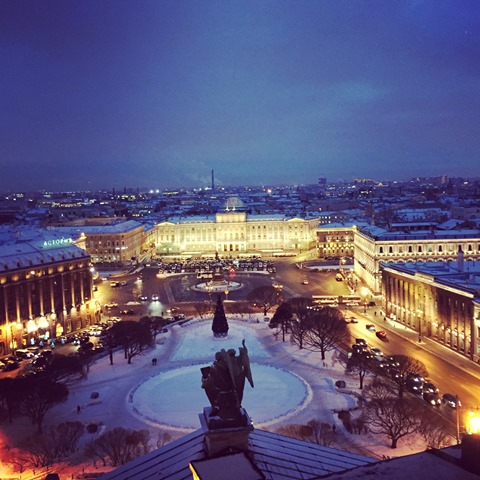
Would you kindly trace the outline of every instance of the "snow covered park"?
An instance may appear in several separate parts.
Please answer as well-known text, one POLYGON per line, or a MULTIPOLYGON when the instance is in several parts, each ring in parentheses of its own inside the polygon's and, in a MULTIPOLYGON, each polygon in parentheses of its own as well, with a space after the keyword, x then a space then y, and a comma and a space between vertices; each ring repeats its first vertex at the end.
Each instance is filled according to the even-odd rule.
MULTIPOLYGON (((121 351, 114 353, 114 365, 110 364, 108 355, 98 358, 91 366, 87 378, 71 386, 68 400, 49 411, 45 420, 45 425, 71 421, 80 421, 86 425, 94 423, 100 427, 99 434, 115 427, 149 430, 154 444, 159 435, 167 433, 172 440, 201 427, 199 416, 209 404, 205 391, 201 387, 201 368, 212 364, 216 352, 222 349, 238 349, 244 340, 249 353, 254 384, 254 389, 246 384, 242 404, 252 419, 255 427, 274 431, 291 423, 304 424, 313 419, 336 426, 338 442, 331 446, 375 457, 400 456, 424 450, 426 445, 416 436, 404 439, 394 451, 389 448, 390 442, 384 436, 371 434, 354 435, 346 431, 336 412, 343 409, 352 409, 357 405, 358 377, 345 375, 345 367, 338 359, 337 352, 329 352, 325 362, 321 361, 320 354, 299 348, 287 338, 284 343, 260 316, 239 317, 228 316, 229 334, 225 339, 213 338, 210 319, 193 319, 182 325, 171 326, 166 333, 159 335, 155 346, 132 360, 132 364, 128 364, 121 351), (340 390, 334 385, 337 380, 345 380, 347 388, 340 390), (157 365, 152 365, 152 358, 157 358, 157 365)), ((28 424, 19 429, 18 421, 12 428, 11 434, 18 438, 30 431, 28 424)), ((80 463, 91 468, 91 459, 79 458, 77 466, 69 466, 73 473, 80 463)), ((82 446, 92 439, 89 434, 85 434, 82 446)))

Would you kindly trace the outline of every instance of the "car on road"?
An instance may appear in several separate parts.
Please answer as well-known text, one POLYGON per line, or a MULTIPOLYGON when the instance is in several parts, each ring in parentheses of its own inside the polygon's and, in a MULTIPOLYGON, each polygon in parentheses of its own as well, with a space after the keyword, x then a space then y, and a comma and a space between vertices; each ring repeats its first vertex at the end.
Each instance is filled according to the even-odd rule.
POLYGON ((119 284, 119 286, 127 286, 128 284, 128 282, 126 281, 121 281, 119 284))
POLYGON ((153 302, 154 301, 158 301, 159 299, 159 298, 158 294, 152 294, 151 298, 153 302))
POLYGON ((382 356, 384 355, 381 349, 376 347, 372 347, 374 348, 371 348, 371 352, 376 356, 382 356))
POLYGON ((138 300, 143 301, 147 301, 148 299, 148 297, 144 295, 139 295, 138 298, 138 300))
POLYGON ((280 290, 283 289, 283 285, 278 283, 272 283, 272 286, 276 289, 280 290))
POLYGON ((376 336, 381 339, 382 339, 382 340, 387 338, 387 334, 386 332, 382 330, 383 331, 378 331, 376 332, 376 336))
POLYGON ((12 358, 8 358, 3 361, 4 365, 3 370, 6 371, 10 371, 18 369, 20 366, 20 362, 12 358))
POLYGON ((110 302, 110 303, 105 304, 105 308, 110 309, 118 306, 118 303, 114 302, 110 302))
POLYGON ((423 391, 426 393, 430 393, 437 394, 439 393, 439 389, 431 382, 425 382, 423 386, 423 391))
POLYGON ((357 354, 363 354, 368 352, 368 348, 366 346, 359 344, 353 344, 352 347, 352 351, 357 354))
POLYGON ((306 279, 305 278, 302 282, 303 285, 308 285, 309 283, 310 282, 306 279))
POLYGON ((366 324, 366 329, 372 332, 375 332, 376 331, 375 326, 374 324, 366 324))
POLYGON ((455 409, 458 407, 456 406, 461 407, 461 403, 458 397, 458 396, 448 393, 444 393, 441 400, 443 404, 448 406, 453 409, 455 409))
POLYGON ((135 315, 135 311, 132 309, 124 309, 120 311, 120 314, 127 315, 135 315))
POLYGON ((15 352, 15 356, 22 359, 29 359, 34 357, 34 353, 26 349, 17 349, 15 352))
POLYGON ((350 318, 350 323, 358 324, 356 323, 358 323, 358 319, 356 317, 352 316, 350 318))
POLYGON ((424 391, 422 396, 423 396, 424 401, 430 405, 435 406, 439 406, 441 403, 441 399, 439 398, 437 393, 426 392, 424 391))
POLYGON ((412 393, 418 394, 422 394, 423 392, 423 386, 425 379, 420 375, 416 373, 409 373, 407 376, 406 380, 406 384, 407 390, 408 390, 412 393))
POLYGON ((356 344, 358 345, 365 346, 366 348, 367 344, 367 343, 365 339, 360 338, 356 338, 355 341, 356 344))
POLYGON ((386 359, 390 367, 395 368, 399 368, 400 366, 400 362, 393 356, 387 356, 386 359))
POLYGON ((112 281, 111 280, 110 285, 112 288, 116 288, 120 286, 120 282, 116 281, 112 281))

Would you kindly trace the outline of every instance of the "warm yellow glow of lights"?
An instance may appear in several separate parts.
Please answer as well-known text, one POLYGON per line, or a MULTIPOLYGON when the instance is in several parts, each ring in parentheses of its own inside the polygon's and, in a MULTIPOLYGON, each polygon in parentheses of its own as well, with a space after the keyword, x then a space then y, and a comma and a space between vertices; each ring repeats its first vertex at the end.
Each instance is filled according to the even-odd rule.
POLYGON ((468 434, 480 434, 480 412, 474 412, 470 411, 468 413, 466 425, 466 429, 468 434))

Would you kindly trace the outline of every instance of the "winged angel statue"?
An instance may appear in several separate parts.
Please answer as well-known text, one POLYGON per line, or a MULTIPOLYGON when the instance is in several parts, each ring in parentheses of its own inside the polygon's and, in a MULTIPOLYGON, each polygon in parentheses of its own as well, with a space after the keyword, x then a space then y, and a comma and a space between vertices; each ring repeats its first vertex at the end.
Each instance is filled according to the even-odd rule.
POLYGON ((235 349, 223 349, 215 354, 215 360, 211 366, 207 367, 201 368, 202 376, 202 388, 204 389, 212 407, 209 411, 208 417, 216 417, 224 421, 234 421, 242 418, 245 414, 242 407, 242 402, 245 383, 246 378, 253 389, 254 386, 248 353, 244 340, 243 340, 237 357, 235 349))

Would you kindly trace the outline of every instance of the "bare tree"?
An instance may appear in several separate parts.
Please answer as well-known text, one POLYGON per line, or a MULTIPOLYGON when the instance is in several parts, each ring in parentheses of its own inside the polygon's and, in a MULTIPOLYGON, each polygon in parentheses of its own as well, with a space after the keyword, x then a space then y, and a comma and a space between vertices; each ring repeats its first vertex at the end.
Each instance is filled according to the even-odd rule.
POLYGON ((28 437, 18 444, 21 451, 21 457, 25 465, 35 468, 39 468, 53 465, 58 457, 57 446, 53 438, 49 435, 38 435, 28 437))
POLYGON ((90 442, 87 445, 85 452, 88 456, 100 459, 106 464, 107 459, 113 467, 124 464, 148 452, 148 443, 149 435, 148 431, 144 430, 137 431, 133 430, 128 430, 122 427, 117 427, 106 432, 98 438, 90 442))
POLYGON ((282 297, 279 290, 270 285, 258 287, 251 291, 249 295, 249 300, 253 302, 257 308, 263 308, 263 315, 266 316, 270 309, 279 304, 283 301, 282 297))
POLYGON ((336 438, 336 434, 328 423, 324 423, 312 418, 305 424, 289 424, 281 427, 276 431, 283 435, 299 439, 320 445, 327 446, 331 445, 336 438))
POLYGON ((78 446, 79 441, 85 430, 84 424, 78 421, 72 422, 64 422, 57 425, 52 429, 51 434, 55 439, 60 448, 59 449, 60 453, 62 456, 67 454, 74 453, 78 446))
POLYGON ((79 355, 56 355, 51 356, 53 357, 47 366, 44 373, 53 381, 58 382, 69 383, 79 379, 85 377, 86 371, 85 361, 84 363, 79 355))
POLYGON ((310 308, 312 304, 310 299, 302 297, 296 297, 289 300, 288 301, 292 314, 292 320, 290 326, 292 339, 296 342, 301 350, 304 346, 304 341, 307 333, 311 326, 310 319, 310 308))
POLYGON ((55 404, 66 401, 69 393, 67 388, 64 384, 53 381, 46 377, 42 377, 34 379, 19 379, 18 386, 22 392, 22 399, 20 403, 20 410, 22 414, 30 418, 34 424, 38 426, 38 433, 42 433, 42 427, 44 418, 48 410, 52 408, 55 404))
POLYGON ((395 355, 391 358, 396 362, 397 367, 395 367, 395 375, 389 375, 393 386, 399 397, 403 398, 407 385, 407 379, 409 374, 418 374, 425 378, 428 376, 428 372, 423 362, 412 357, 404 355, 395 355))
POLYGON ((367 355, 361 352, 353 351, 347 362, 346 371, 354 373, 358 375, 359 381, 359 388, 363 389, 365 377, 371 368, 371 364, 370 360, 367 355))
POLYGON ((429 406, 425 406, 425 413, 422 418, 421 433, 427 443, 427 447, 437 449, 446 447, 450 445, 452 437, 455 436, 456 432, 452 432, 452 424, 444 417, 440 413, 428 411, 432 408, 429 406))
POLYGON ((128 363, 131 364, 131 359, 140 354, 148 347, 152 345, 152 335, 150 331, 146 326, 134 321, 128 321, 124 320, 113 325, 110 330, 111 334, 115 340, 116 343, 122 346, 124 350, 125 358, 128 359, 128 363))
POLYGON ((399 440, 404 437, 421 431, 422 417, 422 411, 419 407, 417 399, 395 397, 389 396, 382 388, 381 395, 377 397, 370 391, 369 400, 363 405, 363 414, 369 429, 372 433, 386 435, 391 441, 391 449, 396 448, 399 440))
POLYGON ((279 305, 271 319, 269 323, 269 328, 275 328, 276 326, 280 326, 282 333, 282 341, 285 342, 285 335, 288 331, 288 328, 292 319, 292 312, 289 304, 284 302, 279 305))
POLYGON ((338 309, 330 307, 324 307, 317 310, 309 310, 309 327, 306 332, 304 339, 305 348, 314 351, 319 351, 321 354, 321 359, 325 360, 325 353, 332 350, 339 344, 350 342, 350 333, 344 319, 342 314, 338 309))
POLYGON ((18 380, 15 378, 10 378, 8 377, 0 379, 0 398, 4 406, 7 410, 10 424, 12 423, 14 415, 19 413, 19 406, 22 395, 21 391, 18 387, 18 380))
POLYGON ((159 448, 171 442, 172 440, 170 433, 164 431, 160 431, 158 434, 156 443, 156 447, 159 448))

